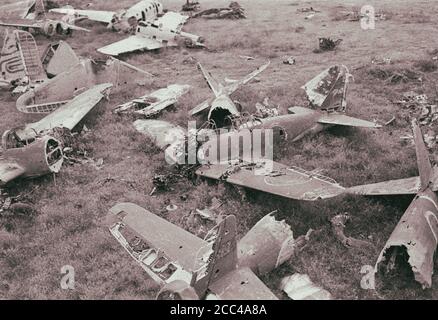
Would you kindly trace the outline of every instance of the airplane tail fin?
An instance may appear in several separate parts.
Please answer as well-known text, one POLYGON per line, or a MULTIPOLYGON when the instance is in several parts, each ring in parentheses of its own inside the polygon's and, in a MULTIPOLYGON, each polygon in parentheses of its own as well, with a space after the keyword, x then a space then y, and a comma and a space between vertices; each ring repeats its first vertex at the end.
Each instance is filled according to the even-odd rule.
POLYGON ((416 119, 412 119, 412 127, 415 146, 416 151, 417 163, 419 172, 420 180, 420 191, 424 191, 429 185, 432 179, 433 173, 433 169, 429 157, 429 153, 425 145, 422 134, 421 130, 416 119))
POLYGON ((26 76, 24 63, 23 62, 15 34, 6 30, 5 34, 3 47, 0 56, 0 71, 2 80, 8 83, 11 83, 23 78, 26 76))
POLYGON ((202 73, 208 85, 215 95, 217 97, 220 95, 221 91, 221 85, 211 74, 211 73, 204 69, 202 65, 198 62, 197 66, 198 68, 202 73))
POLYGON ((44 3, 44 0, 36 0, 34 9, 35 15, 36 18, 41 17, 45 17, 46 15, 46 11, 44 3))
POLYGON ((207 235, 205 239, 208 243, 208 244, 198 252, 198 260, 202 260, 204 263, 196 272, 193 285, 198 292, 205 292, 211 282, 220 278, 237 267, 237 245, 236 218, 232 214, 223 218, 207 235))
POLYGON ((347 108, 346 97, 350 74, 346 66, 342 65, 335 65, 325 70, 308 82, 302 87, 305 91, 312 106, 318 109, 331 112, 331 111, 346 112, 347 108))

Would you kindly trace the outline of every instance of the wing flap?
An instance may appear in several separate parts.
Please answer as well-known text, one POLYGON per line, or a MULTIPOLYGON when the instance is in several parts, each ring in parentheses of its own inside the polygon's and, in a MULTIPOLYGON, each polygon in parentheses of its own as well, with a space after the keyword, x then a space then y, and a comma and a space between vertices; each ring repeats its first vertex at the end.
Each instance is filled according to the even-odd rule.
POLYGON ((160 42, 155 40, 139 36, 134 35, 122 40, 106 46, 96 50, 99 52, 107 55, 116 56, 121 54, 139 50, 153 50, 161 48, 162 46, 160 42))
POLYGON ((343 193, 345 189, 330 178, 295 167, 288 167, 280 163, 272 162, 272 168, 270 162, 248 163, 242 162, 238 164, 223 164, 205 165, 198 169, 196 174, 201 176, 218 180, 223 180, 229 183, 288 198, 298 200, 312 201, 334 197, 343 193))
POLYGON ((196 264, 197 253, 208 243, 187 231, 173 224, 141 207, 131 203, 119 203, 110 210, 113 214, 121 216, 121 222, 132 230, 152 246, 162 251, 170 258, 179 264, 187 271, 194 271, 197 266, 196 264))
POLYGON ((62 127, 72 129, 90 112, 105 95, 108 90, 113 84, 105 83, 103 84, 99 84, 77 96, 72 100, 37 122, 26 125, 24 129, 16 131, 17 136, 22 140, 28 140, 34 138, 39 133, 58 127, 62 127))
POLYGON ((323 115, 318 121, 319 123, 326 124, 346 126, 356 127, 373 128, 379 128, 382 126, 372 122, 352 117, 342 114, 326 114, 328 115, 323 115))
POLYGON ((228 273, 219 280, 212 283, 209 287, 210 291, 217 295, 220 299, 227 300, 276 300, 278 299, 264 283, 248 268, 239 268, 228 273))

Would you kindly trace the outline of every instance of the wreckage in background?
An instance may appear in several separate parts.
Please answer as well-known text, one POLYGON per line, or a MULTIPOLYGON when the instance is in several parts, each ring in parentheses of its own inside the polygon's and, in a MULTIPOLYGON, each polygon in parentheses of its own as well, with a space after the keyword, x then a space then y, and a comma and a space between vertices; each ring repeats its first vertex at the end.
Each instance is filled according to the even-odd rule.
POLYGON ((278 299, 256 275, 266 274, 290 259, 299 243, 298 239, 294 239, 292 229, 283 221, 279 221, 271 214, 264 217, 239 241, 237 241, 236 218, 230 215, 225 217, 202 239, 140 207, 130 203, 120 203, 110 209, 109 224, 111 233, 133 258, 161 288, 156 299, 185 299, 189 300, 202 299, 278 299))
POLYGON ((246 84, 262 72, 270 65, 270 61, 269 61, 242 79, 237 81, 233 81, 230 85, 224 85, 215 79, 211 74, 211 73, 205 70, 199 62, 198 64, 198 68, 202 73, 209 87, 214 92, 214 97, 203 102, 190 111, 190 115, 195 115, 209 109, 207 120, 212 122, 214 127, 221 127, 228 123, 231 124, 232 118, 240 115, 240 108, 234 103, 230 97, 239 87, 246 84))
POLYGON ((378 276, 389 277, 394 281, 394 275, 406 274, 406 272, 425 288, 430 288, 432 284, 432 277, 434 265, 434 255, 438 242, 438 199, 435 193, 438 189, 438 172, 437 167, 432 167, 429 159, 429 155, 424 143, 421 131, 415 119, 412 123, 419 173, 419 177, 408 178, 354 187, 347 190, 352 194, 367 195, 392 195, 415 194, 415 197, 391 235, 380 255, 375 266, 375 272, 378 276))
POLYGON ((181 16, 182 18, 177 17, 164 20, 157 24, 157 22, 151 23, 140 21, 135 31, 135 34, 125 39, 98 49, 96 50, 99 52, 108 55, 115 56, 135 51, 144 50, 156 50, 161 48, 178 46, 182 43, 187 47, 193 48, 197 47, 201 48, 206 46, 203 44, 204 39, 199 36, 181 31, 182 25, 187 17, 181 16))
POLYGON ((79 27, 66 21, 47 18, 43 0, 34 0, 32 1, 23 1, 10 5, 0 7, 0 26, 19 28, 25 30, 31 31, 32 30, 37 31, 47 36, 62 35, 71 35, 74 30, 89 32, 89 30, 84 28, 79 27))
POLYGON ((79 95, 71 101, 39 121, 26 125, 22 128, 9 130, 4 133, 2 137, 2 145, 3 151, 0 156, 0 184, 5 184, 19 177, 34 177, 44 175, 53 172, 59 172, 63 161, 62 140, 54 137, 64 130, 72 130, 98 103, 103 98, 107 95, 113 84, 102 84, 94 87, 79 95))
POLYGON ((236 1, 232 1, 227 8, 213 8, 202 11, 191 16, 194 18, 201 17, 209 19, 245 19, 246 17, 244 12, 244 8, 237 2, 236 1))
POLYGON ((127 32, 134 31, 140 21, 151 23, 155 23, 159 25, 169 20, 174 20, 177 24, 184 23, 187 17, 171 12, 164 14, 163 11, 163 5, 157 1, 146 0, 139 2, 127 9, 123 9, 116 12, 115 11, 93 10, 85 10, 75 9, 68 7, 51 9, 50 12, 62 14, 83 17, 98 22, 105 23, 109 29, 116 31, 122 31, 127 32))

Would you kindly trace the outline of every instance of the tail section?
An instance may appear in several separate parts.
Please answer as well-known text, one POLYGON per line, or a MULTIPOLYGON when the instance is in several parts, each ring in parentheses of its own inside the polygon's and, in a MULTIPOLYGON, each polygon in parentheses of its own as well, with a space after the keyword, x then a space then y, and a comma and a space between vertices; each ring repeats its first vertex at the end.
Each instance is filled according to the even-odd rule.
POLYGON ((412 127, 414 140, 416 151, 417 163, 419 172, 420 180, 420 191, 424 191, 430 184, 432 178, 433 172, 432 166, 429 159, 429 154, 426 148, 423 138, 421 130, 416 119, 412 119, 412 127))
POLYGON ((44 17, 46 16, 46 12, 44 2, 44 0, 35 0, 35 4, 34 9, 35 17, 37 18, 44 17))
POLYGON ((216 97, 218 97, 222 92, 222 86, 211 74, 211 73, 204 69, 202 65, 199 62, 197 65, 198 68, 202 73, 204 77, 204 78, 208 84, 208 85, 213 92, 216 97))
POLYGON ((1 78, 4 82, 9 84, 18 80, 23 79, 26 75, 25 68, 18 45, 14 33, 10 33, 7 29, 5 35, 4 44, 0 56, 0 66, 1 78))
POLYGON ((237 267, 237 259, 236 220, 235 216, 230 215, 225 217, 217 226, 210 231, 205 240, 208 242, 208 245, 201 249, 198 254, 198 259, 202 260, 204 263, 196 272, 195 282, 193 285, 198 293, 206 291, 210 283, 223 276, 237 267))
POLYGON ((310 103, 314 107, 321 110, 331 112, 335 111, 340 112, 346 112, 347 105, 346 104, 346 96, 350 74, 346 66, 342 65, 340 66, 336 65, 327 69, 305 84, 303 88, 306 92, 310 103))

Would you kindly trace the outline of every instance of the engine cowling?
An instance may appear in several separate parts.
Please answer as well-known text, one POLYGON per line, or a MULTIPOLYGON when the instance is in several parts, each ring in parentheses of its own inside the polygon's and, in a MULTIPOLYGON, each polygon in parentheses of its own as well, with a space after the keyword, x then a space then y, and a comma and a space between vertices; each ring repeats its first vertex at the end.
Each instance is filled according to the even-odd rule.
POLYGON ((57 32, 58 24, 54 21, 48 21, 44 24, 43 28, 44 34, 50 37, 56 34, 57 32))
POLYGON ((193 287, 192 287, 187 283, 181 280, 176 280, 167 284, 161 289, 157 295, 156 299, 159 300, 199 300, 200 298, 196 292, 193 287))

